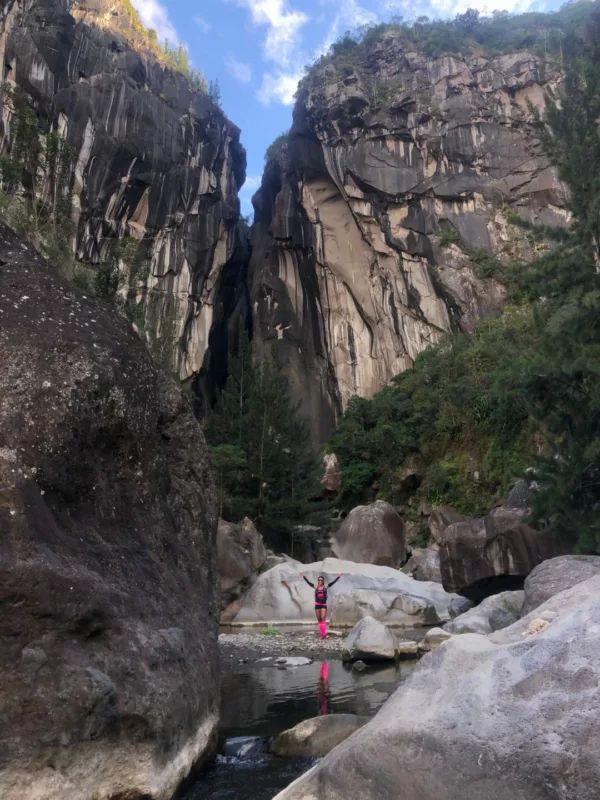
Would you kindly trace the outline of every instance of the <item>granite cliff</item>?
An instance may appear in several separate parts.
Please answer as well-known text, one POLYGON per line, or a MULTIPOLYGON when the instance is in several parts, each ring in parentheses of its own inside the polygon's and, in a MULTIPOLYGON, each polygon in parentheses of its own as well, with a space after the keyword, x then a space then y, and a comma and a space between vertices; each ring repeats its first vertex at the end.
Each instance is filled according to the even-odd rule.
POLYGON ((261 187, 254 199, 256 213, 252 237, 253 250, 248 279, 254 317, 255 346, 259 353, 276 341, 318 442, 326 438, 352 394, 369 397, 395 375, 408 368, 422 350, 452 330, 470 332, 478 319, 498 315, 504 301, 504 289, 481 268, 492 255, 501 260, 528 259, 534 254, 527 234, 514 223, 517 217, 550 226, 568 224, 564 189, 542 152, 532 124, 535 113, 559 93, 562 76, 554 65, 527 52, 491 57, 480 55, 429 58, 419 54, 404 37, 389 33, 344 57, 324 59, 300 84, 291 132, 267 163, 261 187))
MULTIPOLYGON (((69 183, 73 228, 72 246, 80 260, 96 265, 105 261, 116 240, 127 237, 141 243, 145 265, 143 274, 129 275, 130 265, 120 262, 119 295, 132 306, 139 329, 161 350, 182 381, 194 381, 206 360, 211 327, 219 328, 222 309, 238 302, 229 292, 228 273, 242 274, 245 261, 245 240, 240 236, 238 191, 245 179, 246 156, 239 140, 239 131, 204 92, 193 90, 185 76, 164 66, 139 30, 139 23, 122 0, 7 0, 0 11, 0 59, 3 83, 10 83, 34 107, 42 131, 56 130, 67 141, 72 158, 69 183)), ((5 98, 0 134, 1 150, 11 151, 11 109, 5 98)))

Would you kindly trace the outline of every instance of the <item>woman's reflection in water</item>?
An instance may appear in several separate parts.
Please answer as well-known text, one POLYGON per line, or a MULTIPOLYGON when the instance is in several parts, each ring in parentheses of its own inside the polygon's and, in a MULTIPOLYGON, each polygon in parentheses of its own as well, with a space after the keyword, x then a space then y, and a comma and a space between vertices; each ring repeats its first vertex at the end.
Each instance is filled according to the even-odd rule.
POLYGON ((331 692, 329 683, 328 666, 328 662, 323 662, 321 666, 319 681, 318 680, 317 696, 320 709, 320 715, 327 715, 329 712, 329 705, 331 692))

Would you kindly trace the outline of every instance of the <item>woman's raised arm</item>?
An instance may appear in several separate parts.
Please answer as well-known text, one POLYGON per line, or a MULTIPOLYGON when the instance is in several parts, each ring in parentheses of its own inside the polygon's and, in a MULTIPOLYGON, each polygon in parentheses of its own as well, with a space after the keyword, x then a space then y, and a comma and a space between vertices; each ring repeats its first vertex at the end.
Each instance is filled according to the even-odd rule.
POLYGON ((332 582, 327 585, 327 587, 328 589, 334 585, 343 575, 343 573, 340 573, 332 582))
POLYGON ((306 583, 313 588, 314 588, 314 584, 309 581, 306 577, 304 573, 301 573, 300 572, 301 576, 306 583))

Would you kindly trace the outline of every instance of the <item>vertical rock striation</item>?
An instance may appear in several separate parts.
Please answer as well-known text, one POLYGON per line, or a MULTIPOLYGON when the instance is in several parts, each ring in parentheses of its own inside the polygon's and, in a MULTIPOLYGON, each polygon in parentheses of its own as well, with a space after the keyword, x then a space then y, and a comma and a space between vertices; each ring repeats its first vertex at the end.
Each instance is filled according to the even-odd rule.
MULTIPOLYGON (((71 181, 73 221, 77 231, 74 244, 78 258, 96 264, 105 261, 116 238, 128 236, 140 242, 148 263, 142 275, 130 276, 123 262, 119 291, 137 310, 136 317, 183 381, 192 381, 200 374, 207 355, 211 326, 220 325, 223 309, 237 303, 227 277, 233 268, 237 276, 243 275, 246 259, 244 242, 240 242, 238 191, 245 179, 245 153, 239 141, 239 131, 204 93, 193 91, 186 77, 166 69, 148 48, 147 41, 135 30, 130 13, 121 0, 8 0, 0 13, 0 55, 4 81, 10 82, 29 98, 44 130, 54 130, 67 138, 73 157, 71 181)), ((10 111, 5 105, 1 131, 4 150, 10 143, 10 111)))
POLYGON ((256 346, 260 353, 276 341, 307 416, 312 420, 315 440, 323 440, 352 395, 370 396, 396 374, 408 368, 420 352, 449 331, 472 331, 476 320, 499 314, 505 294, 499 284, 483 276, 478 264, 495 253, 500 259, 530 258, 533 252, 524 231, 513 223, 516 216, 549 225, 567 225, 564 188, 541 151, 532 123, 533 109, 543 110, 547 96, 556 96, 562 76, 538 57, 526 52, 490 58, 480 56, 425 58, 398 35, 386 34, 369 47, 358 50, 354 61, 336 59, 316 68, 301 82, 289 139, 267 165, 260 190, 255 197, 255 221, 249 278, 256 346))

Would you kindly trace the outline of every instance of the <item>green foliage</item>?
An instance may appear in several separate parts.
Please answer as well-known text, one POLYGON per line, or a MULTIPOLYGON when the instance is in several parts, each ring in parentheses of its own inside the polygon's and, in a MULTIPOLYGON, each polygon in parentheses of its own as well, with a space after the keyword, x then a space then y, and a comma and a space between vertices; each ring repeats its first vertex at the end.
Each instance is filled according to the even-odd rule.
POLYGON ((151 52, 170 69, 185 76, 193 89, 206 94, 207 90, 206 79, 200 70, 191 66, 187 49, 183 44, 173 45, 167 40, 161 45, 158 39, 158 35, 155 29, 145 27, 137 11, 130 0, 121 0, 124 7, 130 19, 132 29, 137 36, 129 37, 129 43, 134 47, 138 44, 140 39, 151 52))
POLYGON ((339 67, 350 64, 354 66, 360 65, 372 46, 386 33, 392 32, 406 40, 407 45, 432 58, 446 54, 463 54, 485 52, 490 56, 527 50, 541 56, 561 62, 564 56, 566 38, 574 35, 584 37, 589 22, 598 3, 587 0, 566 3, 559 11, 549 13, 533 12, 516 15, 497 10, 487 17, 474 9, 470 9, 452 19, 430 19, 426 16, 417 17, 412 26, 396 15, 388 22, 364 26, 345 32, 341 38, 332 44, 328 53, 317 60, 317 66, 332 62, 339 67))
POLYGON ((443 248, 447 248, 454 244, 459 245, 461 240, 458 232, 454 229, 443 228, 440 232, 440 246, 443 248))
POLYGON ((186 47, 180 43, 173 47, 168 40, 165 40, 161 50, 162 58, 168 68, 185 76, 188 80, 192 88, 206 94, 208 90, 206 80, 201 71, 191 66, 188 51, 186 47))
POLYGON ((505 373, 514 361, 515 350, 527 351, 535 347, 538 335, 536 323, 531 312, 525 308, 508 310, 501 319, 482 323, 475 334, 449 337, 440 345, 421 354, 412 369, 402 374, 370 400, 353 398, 328 446, 341 458, 343 480, 340 501, 345 508, 380 497, 394 503, 406 501, 410 493, 403 487, 404 466, 415 462, 422 465, 423 480, 412 505, 425 501, 436 505, 449 504, 466 513, 481 513, 508 488, 529 463, 522 449, 529 436, 527 415, 518 396, 508 395, 502 388, 505 373))
POLYGON ((273 623, 268 623, 266 628, 260 630, 260 634, 267 636, 279 636, 283 634, 278 629, 274 627, 273 623))
POLYGON ((289 129, 281 133, 271 144, 267 149, 265 155, 265 163, 275 158, 279 153, 282 147, 287 143, 289 136, 289 129))
POLYGON ((5 108, 10 112, 10 138, 9 149, 0 159, 0 178, 2 183, 0 209, 2 219, 42 253, 51 262, 68 275, 73 269, 73 256, 68 240, 73 233, 71 219, 71 191, 70 184, 73 162, 73 153, 67 140, 56 131, 42 132, 34 109, 29 105, 25 96, 17 91, 9 84, 3 84, 2 91, 5 108))
POLYGON ((209 85, 208 92, 208 96, 214 104, 221 108, 221 94, 220 85, 218 79, 214 80, 216 81, 211 81, 209 85))
POLYGON ((294 526, 306 521, 316 508, 311 498, 318 495, 318 465, 312 449, 309 429, 299 411, 299 405, 293 401, 289 384, 281 364, 274 355, 260 362, 254 361, 247 336, 241 336, 236 353, 231 356, 228 380, 215 406, 207 415, 205 430, 218 483, 222 516, 235 522, 247 516, 254 519, 267 539, 281 546, 289 547, 294 526))

